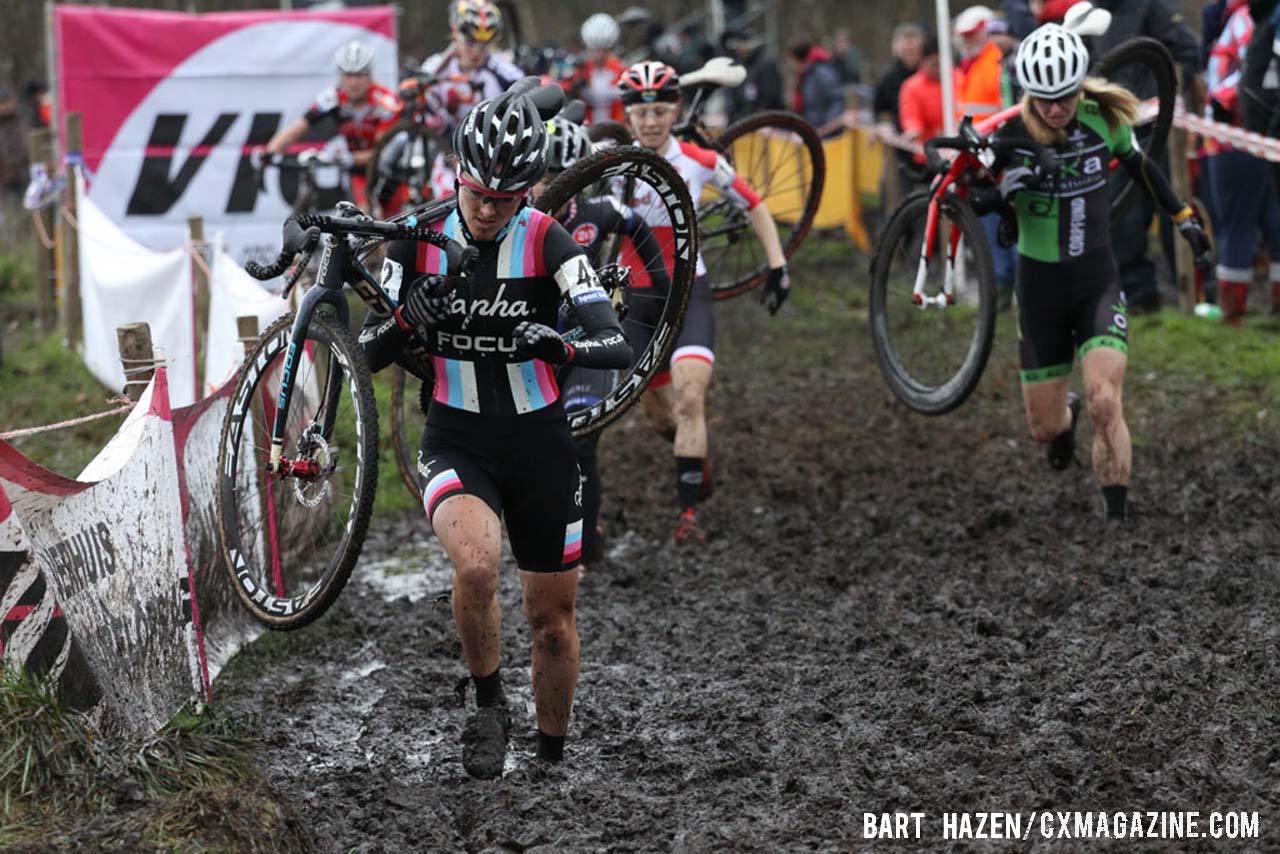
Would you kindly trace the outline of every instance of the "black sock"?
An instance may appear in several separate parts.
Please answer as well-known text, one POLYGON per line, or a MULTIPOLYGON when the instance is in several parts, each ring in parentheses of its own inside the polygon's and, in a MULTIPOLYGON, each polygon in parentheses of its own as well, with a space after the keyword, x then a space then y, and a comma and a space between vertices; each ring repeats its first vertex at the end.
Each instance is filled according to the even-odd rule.
POLYGON ((471 676, 475 687, 477 707, 486 707, 505 704, 505 700, 499 668, 487 676, 471 676))
POLYGON ((1105 514, 1107 519, 1125 519, 1127 515, 1127 486, 1123 485, 1102 486, 1102 491, 1104 502, 1105 514))
POLYGON ((694 507, 698 501, 703 481, 703 459, 699 457, 676 457, 677 469, 677 496, 679 505, 682 511, 694 507))
POLYGON ((565 736, 558 736, 548 735, 539 729, 537 733, 537 757, 542 760, 552 762, 560 762, 563 758, 565 736))

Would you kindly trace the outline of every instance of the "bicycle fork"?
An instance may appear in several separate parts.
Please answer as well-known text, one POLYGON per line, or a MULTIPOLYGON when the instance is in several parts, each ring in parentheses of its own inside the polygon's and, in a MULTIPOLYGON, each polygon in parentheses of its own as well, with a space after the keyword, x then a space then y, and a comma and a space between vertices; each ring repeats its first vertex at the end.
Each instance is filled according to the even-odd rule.
POLYGON ((956 274, 956 265, 960 236, 959 229, 952 228, 948 237, 947 254, 942 292, 931 296, 924 291, 928 274, 928 263, 936 241, 939 225, 940 213, 939 202, 936 196, 930 200, 927 211, 926 232, 921 251, 913 292, 913 302, 923 310, 931 306, 944 308, 955 303, 954 295, 956 274))
MULTIPOLYGON (((266 469, 279 478, 290 477, 313 479, 323 474, 319 463, 302 455, 303 448, 299 447, 299 456, 294 459, 284 457, 283 450, 290 406, 295 392, 297 368, 304 356, 303 349, 311 318, 321 302, 331 305, 344 328, 349 323, 349 309, 342 293, 343 283, 342 271, 346 268, 348 248, 346 240, 326 237, 319 267, 320 275, 315 285, 303 295, 291 329, 289 345, 281 378, 279 396, 273 422, 270 455, 266 469)), ((321 399, 322 408, 318 418, 319 438, 326 442, 332 437, 345 370, 331 352, 326 355, 327 363, 321 367, 326 379, 321 399)))

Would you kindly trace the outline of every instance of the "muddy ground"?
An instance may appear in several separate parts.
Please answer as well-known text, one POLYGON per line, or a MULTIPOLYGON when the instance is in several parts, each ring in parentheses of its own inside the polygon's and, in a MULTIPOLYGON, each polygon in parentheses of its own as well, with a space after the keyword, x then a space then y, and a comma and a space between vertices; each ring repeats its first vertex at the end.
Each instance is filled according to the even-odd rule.
POLYGON ((381 519, 348 590, 326 619, 298 634, 270 636, 242 655, 215 684, 216 698, 260 735, 260 757, 269 777, 305 818, 317 851, 758 852, 889 850, 1280 850, 1280 768, 1277 643, 1280 638, 1280 538, 1277 434, 1220 415, 1216 393, 1154 371, 1132 375, 1126 397, 1137 448, 1133 495, 1141 517, 1129 533, 1105 531, 1088 467, 1055 474, 1023 431, 1011 340, 1003 337, 983 384, 966 407, 940 420, 914 416, 889 399, 872 358, 863 314, 845 307, 851 289, 864 287, 865 260, 832 255, 804 277, 820 295, 772 320, 749 299, 720 305, 717 380, 710 403, 715 494, 702 513, 710 538, 701 550, 676 552, 668 543, 674 495, 670 449, 632 417, 602 443, 610 556, 583 578, 579 608, 583 670, 565 765, 547 775, 535 771, 527 636, 513 567, 504 576, 505 674, 517 719, 506 775, 498 782, 473 782, 462 771, 458 743, 464 717, 454 687, 464 674, 446 600, 448 572, 418 519, 381 519), (944 810, 1257 810, 1261 839, 1136 842, 949 842, 941 839, 944 810), (863 841, 863 812, 926 812, 922 839, 895 843, 863 841))

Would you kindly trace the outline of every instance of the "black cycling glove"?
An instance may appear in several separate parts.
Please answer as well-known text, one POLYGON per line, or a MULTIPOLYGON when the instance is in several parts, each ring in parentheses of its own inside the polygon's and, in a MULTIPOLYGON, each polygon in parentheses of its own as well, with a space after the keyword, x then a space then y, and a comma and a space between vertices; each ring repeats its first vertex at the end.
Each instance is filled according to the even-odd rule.
POLYGON ((786 300, 790 290, 790 277, 788 269, 785 265, 779 268, 770 268, 761 299, 771 315, 775 315, 786 300))
POLYGON ((1212 248, 1210 241, 1198 217, 1193 213, 1180 221, 1177 226, 1182 236, 1188 243, 1198 263, 1202 265, 1209 263, 1211 258, 1212 248))
POLYGON ((514 335, 517 354, 539 359, 552 364, 561 364, 569 360, 571 350, 555 330, 543 324, 527 321, 523 321, 514 328, 514 335))
POLYGON ((410 328, 419 328, 437 325, 450 314, 451 294, 447 292, 448 279, 440 274, 427 274, 415 279, 406 286, 401 296, 401 304, 397 311, 397 317, 410 328))

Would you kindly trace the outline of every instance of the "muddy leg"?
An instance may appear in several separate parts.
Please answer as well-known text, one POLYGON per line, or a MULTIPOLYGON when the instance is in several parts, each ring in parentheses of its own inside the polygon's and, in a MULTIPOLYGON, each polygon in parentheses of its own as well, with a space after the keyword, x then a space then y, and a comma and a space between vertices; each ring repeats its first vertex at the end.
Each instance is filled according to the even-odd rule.
POLYGON ((1065 376, 1043 381, 1030 383, 1024 382, 1021 387, 1027 424, 1031 435, 1034 440, 1041 443, 1048 443, 1071 427, 1071 415, 1067 405, 1067 393, 1069 382, 1069 376, 1065 376))
POLYGON ((501 547, 501 531, 498 517, 482 500, 470 495, 456 495, 445 500, 435 512, 433 527, 437 537, 453 564, 452 609, 465 660, 473 676, 487 676, 497 670, 500 662, 501 610, 497 595, 501 547))
POLYGON ((1093 470, 1100 486, 1127 486, 1130 477, 1132 458, 1130 435, 1122 412, 1122 385, 1127 363, 1127 356, 1116 349, 1101 347, 1090 351, 1083 357, 1083 373, 1087 405, 1094 428, 1094 439, 1092 453, 1093 470))
POLYGON ((519 572, 524 596, 524 608, 533 638, 532 663, 532 677, 538 729, 550 736, 562 737, 566 734, 579 672, 579 640, 576 628, 575 608, 579 569, 550 573, 519 572))

